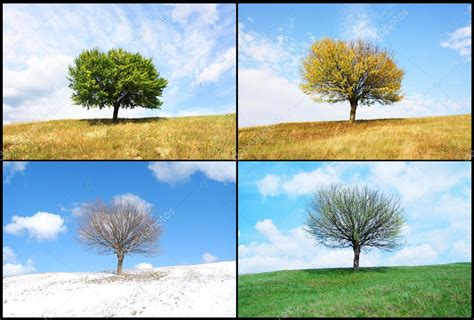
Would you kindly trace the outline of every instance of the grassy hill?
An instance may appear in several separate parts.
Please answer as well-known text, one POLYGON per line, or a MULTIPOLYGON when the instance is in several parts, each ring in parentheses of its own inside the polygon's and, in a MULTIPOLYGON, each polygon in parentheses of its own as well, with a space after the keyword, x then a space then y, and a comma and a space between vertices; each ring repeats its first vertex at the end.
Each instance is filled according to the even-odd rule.
POLYGON ((281 317, 423 317, 471 317, 471 262, 441 265, 409 267, 392 267, 362 268, 356 274, 350 269, 329 269, 282 271, 250 275, 241 275, 238 279, 238 317, 256 316, 281 317))
POLYGON ((461 115, 423 118, 360 120, 353 125, 345 121, 290 123, 286 123, 269 126, 252 127, 239 129, 238 154, 240 159, 388 159, 451 159, 464 160, 471 159, 471 115, 461 115))
POLYGON ((58 120, 43 122, 12 124, 3 126, 3 159, 179 159, 235 159, 236 114, 225 115, 164 118, 122 119, 116 125, 109 119, 75 120, 58 120))

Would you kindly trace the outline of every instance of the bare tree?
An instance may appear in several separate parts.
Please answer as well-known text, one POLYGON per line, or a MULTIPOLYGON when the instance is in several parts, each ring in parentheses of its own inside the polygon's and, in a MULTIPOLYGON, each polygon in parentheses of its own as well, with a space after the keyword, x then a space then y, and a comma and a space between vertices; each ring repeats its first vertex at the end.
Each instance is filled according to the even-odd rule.
POLYGON ((387 195, 379 190, 367 187, 334 185, 318 189, 311 200, 307 211, 306 232, 317 239, 322 244, 331 248, 353 248, 354 254, 353 268, 356 272, 359 268, 359 258, 361 250, 370 247, 378 248, 382 250, 390 251, 401 245, 401 229, 405 220, 399 198, 392 195, 387 195))
POLYGON ((117 274, 122 274, 122 269, 123 261, 126 254, 142 254, 146 256, 158 253, 157 244, 162 232, 162 228, 160 224, 151 214, 151 209, 149 205, 137 201, 123 200, 118 201, 114 201, 109 205, 99 200, 94 203, 90 203, 83 206, 81 218, 79 221, 78 236, 79 241, 90 249, 94 249, 100 254, 115 254, 117 257, 117 274))

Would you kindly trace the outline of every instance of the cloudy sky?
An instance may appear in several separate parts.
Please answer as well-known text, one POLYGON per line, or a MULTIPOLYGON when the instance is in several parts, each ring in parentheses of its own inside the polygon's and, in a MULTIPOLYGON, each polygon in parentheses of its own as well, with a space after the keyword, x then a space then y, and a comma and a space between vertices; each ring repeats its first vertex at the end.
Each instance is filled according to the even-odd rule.
POLYGON ((76 235, 77 218, 81 216, 81 204, 99 199, 109 202, 124 199, 142 202, 151 207, 153 213, 164 226, 164 232, 159 243, 161 254, 148 258, 139 255, 127 256, 124 261, 124 269, 151 266, 170 266, 236 260, 236 230, 235 162, 155 162, 3 162, 3 276, 35 272, 67 272, 115 270, 116 257, 97 255, 79 245, 75 239, 76 235))
POLYGON ((366 184, 400 196, 407 220, 403 230, 405 244, 402 248, 392 252, 382 252, 377 249, 361 254, 360 262, 361 266, 413 265, 423 265, 471 261, 471 162, 465 162, 239 162, 239 172, 238 197, 239 234, 238 239, 239 273, 255 273, 276 270, 293 269, 341 267, 352 267, 353 253, 351 249, 328 249, 318 244, 304 233, 305 209, 313 191, 319 186, 330 183, 355 184, 366 184))
POLYGON ((235 4, 215 5, 158 5, 154 4, 132 5, 28 5, 3 5, 3 123, 71 118, 112 117, 111 109, 99 110, 93 109, 88 111, 79 106, 72 106, 70 99, 71 92, 67 85, 67 67, 82 50, 97 47, 103 50, 119 47, 151 57, 157 69, 170 82, 164 93, 162 111, 137 108, 119 112, 122 117, 168 116, 218 114, 235 112, 235 76, 236 37, 235 4))
POLYGON ((404 100, 391 106, 360 107, 357 112, 357 119, 400 117, 415 117, 470 113, 471 101, 471 7, 464 4, 442 5, 300 5, 269 5, 241 4, 238 11, 239 57, 239 127, 286 122, 305 121, 347 120, 349 116, 349 104, 339 104, 315 103, 297 87, 301 81, 299 73, 301 58, 306 55, 311 42, 324 37, 347 40, 354 39, 363 39, 393 50, 399 66, 406 71, 402 85, 404 100))

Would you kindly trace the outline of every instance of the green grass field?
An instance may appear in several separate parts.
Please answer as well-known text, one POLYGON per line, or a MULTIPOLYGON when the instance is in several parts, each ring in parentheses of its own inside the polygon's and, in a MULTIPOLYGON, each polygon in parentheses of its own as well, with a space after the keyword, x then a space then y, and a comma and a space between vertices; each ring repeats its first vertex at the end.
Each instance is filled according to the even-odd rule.
POLYGON ((241 275, 238 279, 238 317, 412 317, 471 317, 471 262, 441 265, 408 267, 390 267, 362 268, 356 274, 350 269, 329 269, 282 271, 249 275, 241 275))
POLYGON ((360 120, 353 124, 343 121, 291 123, 284 123, 275 125, 244 128, 239 129, 238 142, 239 150, 238 155, 240 159, 269 159, 276 160, 299 159, 313 160, 342 159, 406 159, 410 160, 421 159, 444 159, 471 160, 471 115, 461 115, 459 116, 449 116, 422 118, 366 120, 360 120))
POLYGON ((109 119, 77 120, 59 120, 40 122, 12 124, 3 126, 3 157, 7 160, 48 159, 141 159, 235 159, 236 137, 236 114, 224 115, 164 118, 122 119, 116 125, 109 119))

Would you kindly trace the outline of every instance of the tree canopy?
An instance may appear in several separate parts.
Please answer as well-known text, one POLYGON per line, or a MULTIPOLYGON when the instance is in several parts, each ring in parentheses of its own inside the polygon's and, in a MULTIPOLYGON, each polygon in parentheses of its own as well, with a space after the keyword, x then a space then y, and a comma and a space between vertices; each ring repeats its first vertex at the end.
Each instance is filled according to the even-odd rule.
POLYGON ((359 254, 362 249, 370 247, 386 250, 391 250, 401 245, 401 229, 405 220, 399 198, 393 195, 387 195, 379 190, 367 187, 353 186, 334 185, 327 187, 322 187, 315 192, 309 204, 307 212, 306 232, 317 239, 322 244, 331 248, 354 248, 354 271, 359 269, 359 254))
POLYGON ((402 69, 398 68, 391 53, 372 44, 361 40, 349 42, 325 38, 312 44, 308 54, 303 61, 301 70, 303 82, 300 86, 303 92, 309 95, 317 102, 327 102, 332 103, 349 101, 351 107, 350 122, 355 122, 356 107, 360 104, 369 106, 377 102, 384 105, 390 104, 402 100, 401 89, 401 83, 404 73, 402 69))
POLYGON ((146 58, 138 53, 131 53, 121 49, 112 49, 105 53, 96 48, 89 50, 84 50, 75 60, 73 65, 69 67, 68 79, 70 82, 69 86, 73 91, 72 98, 73 104, 82 105, 88 109, 96 107, 101 109, 105 107, 114 107, 113 120, 117 121, 119 108, 132 108, 140 107, 159 110, 163 102, 159 99, 168 83, 166 79, 160 76, 153 63, 151 58, 146 58))

